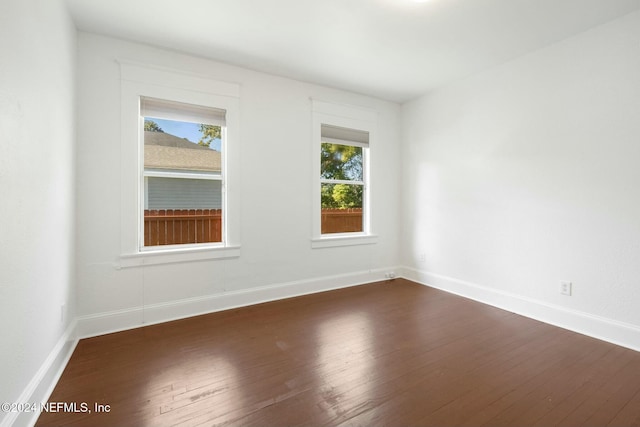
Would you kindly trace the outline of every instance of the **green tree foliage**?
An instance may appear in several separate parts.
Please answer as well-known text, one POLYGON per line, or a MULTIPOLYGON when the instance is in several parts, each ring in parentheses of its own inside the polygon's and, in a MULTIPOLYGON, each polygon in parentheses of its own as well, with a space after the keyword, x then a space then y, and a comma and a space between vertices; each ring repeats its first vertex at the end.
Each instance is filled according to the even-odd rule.
POLYGON ((198 143, 198 145, 209 147, 211 146, 211 142, 216 139, 221 139, 221 127, 212 125, 204 124, 200 124, 199 129, 202 134, 202 136, 198 143))
POLYGON ((333 185, 323 184, 321 186, 321 208, 338 208, 337 202, 333 198, 333 185))
POLYGON ((144 129, 145 131, 156 132, 165 133, 155 121, 149 119, 145 119, 144 122, 144 129))
POLYGON ((326 206, 329 207, 342 209, 353 208, 362 208, 363 194, 363 185, 334 184, 331 193, 332 202, 330 206, 326 206))
POLYGON ((333 198, 339 206, 341 208, 362 208, 362 198, 363 186, 359 185, 354 185, 338 184, 334 186, 333 193, 333 198))
POLYGON ((321 177, 326 179, 349 180, 363 180, 362 168, 363 158, 363 149, 359 147, 338 144, 326 143, 321 143, 321 177))
MULTIPOLYGON (((321 178, 330 179, 352 181, 363 181, 363 149, 359 147, 338 144, 326 143, 322 143, 321 148, 321 178)), ((349 208, 361 208, 363 205, 363 186, 356 184, 332 184, 324 183, 321 189, 321 202, 322 208, 344 209, 349 208)))

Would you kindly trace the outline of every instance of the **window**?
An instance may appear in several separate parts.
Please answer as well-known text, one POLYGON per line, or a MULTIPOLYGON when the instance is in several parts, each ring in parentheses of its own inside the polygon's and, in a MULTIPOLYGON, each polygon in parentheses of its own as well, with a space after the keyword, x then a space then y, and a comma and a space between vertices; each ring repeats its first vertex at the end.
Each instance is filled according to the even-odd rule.
POLYGON ((122 117, 121 160, 121 254, 118 266, 122 268, 156 264, 236 257, 240 255, 240 198, 234 186, 240 181, 238 124, 240 87, 236 84, 217 81, 204 76, 121 61, 121 113, 122 117))
POLYGON ((142 97, 140 103, 144 165, 143 172, 143 247, 223 242, 224 200, 223 141, 225 134, 225 111, 223 110, 142 97))
POLYGON ((366 189, 366 160, 368 152, 368 132, 321 124, 321 131, 320 178, 321 216, 321 234, 327 234, 357 232, 364 232, 364 212, 366 189))
POLYGON ((376 113, 371 110, 313 100, 313 121, 314 139, 313 160, 314 186, 313 199, 314 213, 312 247, 317 248, 376 243, 376 237, 372 232, 370 174, 370 144, 374 140, 376 113))

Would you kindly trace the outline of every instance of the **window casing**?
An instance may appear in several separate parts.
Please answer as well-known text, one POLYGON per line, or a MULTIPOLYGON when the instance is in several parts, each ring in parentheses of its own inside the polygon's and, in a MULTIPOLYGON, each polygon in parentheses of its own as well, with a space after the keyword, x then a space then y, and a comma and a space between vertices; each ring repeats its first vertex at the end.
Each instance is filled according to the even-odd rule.
MULTIPOLYGON (((118 267, 122 268, 146 265, 235 257, 240 255, 240 233, 239 196, 235 187, 240 180, 239 163, 239 85, 213 80, 205 77, 121 60, 121 175, 121 254, 118 267), (173 169, 167 164, 151 164, 145 157, 144 117, 170 121, 220 126, 219 151, 219 171, 208 167, 178 165, 173 169), (218 203, 222 212, 220 236, 210 241, 173 244, 145 244, 144 210, 164 210, 155 208, 176 209, 187 195, 180 192, 193 193, 188 210, 210 209, 193 203, 218 203), (197 200, 209 197, 209 202, 197 200)), ((194 161, 207 163, 209 156, 195 156, 194 161)), ((165 160, 172 157, 164 155, 165 160)), ((154 160, 163 159, 162 155, 154 160)))
POLYGON ((377 236, 373 233, 372 206, 370 179, 371 148, 375 140, 377 113, 367 109, 312 100, 313 122, 313 148, 312 153, 313 169, 313 212, 312 248, 369 244, 377 242, 377 236))

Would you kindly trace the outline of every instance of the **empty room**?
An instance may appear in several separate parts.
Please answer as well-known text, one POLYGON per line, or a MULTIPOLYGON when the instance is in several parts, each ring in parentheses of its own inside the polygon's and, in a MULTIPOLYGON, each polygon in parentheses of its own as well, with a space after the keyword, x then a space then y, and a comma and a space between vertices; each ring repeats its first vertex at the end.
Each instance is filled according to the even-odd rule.
POLYGON ((0 325, 0 426, 640 426, 640 0, 185 0, 1 0, 0 5, 0 325))

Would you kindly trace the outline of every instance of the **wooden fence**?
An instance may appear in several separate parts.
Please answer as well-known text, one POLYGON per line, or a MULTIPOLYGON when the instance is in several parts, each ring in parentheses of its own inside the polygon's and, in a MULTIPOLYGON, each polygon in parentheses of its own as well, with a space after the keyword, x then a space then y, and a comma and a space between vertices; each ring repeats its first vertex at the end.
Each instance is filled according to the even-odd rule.
MULTIPOLYGON (((222 242, 221 226, 222 222, 222 209, 196 209, 174 210, 169 209, 165 210, 144 210, 144 246, 151 246, 196 243, 222 242)), ((321 215, 321 229, 323 234, 330 233, 358 232, 363 230, 362 217, 362 209, 323 209, 321 215)))
POLYGON ((359 232, 363 231, 362 208, 352 208, 350 209, 322 209, 321 216, 321 230, 322 234, 352 232, 359 232))
POLYGON ((222 241, 221 229, 222 215, 222 209, 207 209, 169 210, 144 210, 144 246, 150 246, 195 243, 218 242, 222 241))

